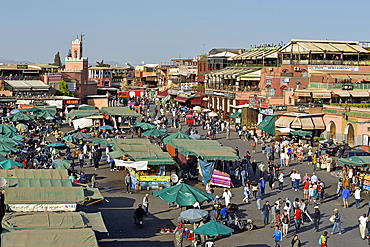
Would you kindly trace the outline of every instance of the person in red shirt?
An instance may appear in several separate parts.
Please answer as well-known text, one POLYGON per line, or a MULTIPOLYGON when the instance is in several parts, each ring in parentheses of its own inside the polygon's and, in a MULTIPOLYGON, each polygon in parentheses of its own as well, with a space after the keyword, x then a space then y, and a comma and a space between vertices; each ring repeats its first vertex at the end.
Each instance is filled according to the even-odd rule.
POLYGON ((300 229, 300 226, 301 222, 302 212, 299 208, 299 206, 296 206, 295 211, 295 225, 296 231, 297 233, 300 229))
POLYGON ((305 180, 304 183, 304 199, 307 200, 308 200, 309 188, 309 184, 308 180, 305 180))
POLYGON ((317 188, 318 194, 318 203, 319 205, 322 201, 322 187, 319 182, 317 186, 319 187, 317 188))

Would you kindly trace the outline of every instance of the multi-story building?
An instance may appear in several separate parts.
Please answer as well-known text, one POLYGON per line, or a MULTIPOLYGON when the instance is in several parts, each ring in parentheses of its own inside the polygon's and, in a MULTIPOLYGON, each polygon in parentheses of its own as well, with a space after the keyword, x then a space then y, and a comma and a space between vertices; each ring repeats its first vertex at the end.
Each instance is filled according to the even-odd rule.
POLYGON ((98 88, 115 88, 119 89, 129 85, 133 85, 134 77, 134 68, 130 66, 126 66, 128 67, 89 67, 89 80, 94 81, 98 82, 97 83, 98 88))
POLYGON ((137 86, 141 87, 146 86, 150 88, 154 88, 157 87, 158 81, 158 79, 160 75, 159 64, 142 64, 144 65, 139 65, 135 67, 135 78, 134 82, 135 86, 137 86))

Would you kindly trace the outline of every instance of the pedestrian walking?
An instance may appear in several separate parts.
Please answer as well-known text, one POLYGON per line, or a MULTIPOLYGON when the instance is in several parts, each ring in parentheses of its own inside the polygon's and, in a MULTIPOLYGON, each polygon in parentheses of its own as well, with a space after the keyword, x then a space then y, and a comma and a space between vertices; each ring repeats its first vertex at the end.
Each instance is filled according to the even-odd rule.
POLYGON ((302 214, 302 212, 300 208, 298 207, 300 206, 296 206, 295 209, 295 225, 296 231, 297 233, 300 229, 302 214))
POLYGON ((319 209, 319 206, 315 206, 314 208, 315 210, 313 218, 315 230, 315 232, 318 232, 319 230, 319 224, 321 216, 321 213, 319 209))
POLYGON ((295 180, 295 191, 299 190, 299 184, 301 180, 301 176, 299 172, 300 171, 296 171, 294 178, 295 180))
POLYGON ((131 195, 131 180, 130 173, 127 173, 125 179, 126 189, 126 193, 130 193, 131 195))
POLYGON ((256 153, 255 148, 256 150, 256 142, 254 139, 251 144, 252 146, 252 153, 256 153))
POLYGON ((338 209, 334 209, 335 214, 332 216, 334 220, 334 224, 333 227, 331 234, 334 234, 335 229, 338 228, 339 234, 342 234, 340 225, 341 223, 340 219, 340 215, 338 211, 338 209))
POLYGON ((143 203, 145 214, 145 216, 147 216, 149 205, 150 201, 149 203, 149 194, 146 194, 144 198, 143 199, 143 203))
POLYGON ((290 221, 290 217, 287 211, 287 210, 284 209, 284 212, 281 217, 282 227, 283 229, 282 234, 283 232, 283 237, 286 237, 288 233, 288 230, 290 221))
POLYGON ((260 204, 261 202, 262 196, 261 192, 257 186, 257 196, 256 194, 257 198, 256 202, 257 206, 257 209, 260 210, 261 210, 260 204))
POLYGON ((341 190, 342 192, 343 186, 343 182, 342 178, 339 178, 337 186, 337 192, 336 192, 339 197, 341 190))
POLYGON ((78 155, 79 159, 79 165, 81 169, 83 169, 84 161, 85 156, 81 150, 79 153, 79 157, 78 155))
POLYGON ((213 189, 211 188, 211 184, 210 180, 208 180, 206 186, 206 190, 207 194, 209 194, 213 199, 212 191, 213 193, 213 189))
POLYGON ((278 179, 279 181, 279 190, 277 191, 281 192, 283 190, 284 176, 283 171, 281 171, 278 179))
POLYGON ((222 198, 225 200, 225 205, 227 206, 232 203, 231 202, 232 195, 230 191, 231 190, 229 190, 225 188, 223 194, 222 198))
POLYGON ((275 216, 277 212, 277 203, 274 203, 272 207, 271 208, 271 213, 270 217, 271 215, 270 224, 271 229, 275 224, 275 216))
POLYGON ((273 237, 275 240, 275 247, 280 247, 280 243, 282 243, 282 233, 280 229, 278 229, 280 228, 276 226, 275 229, 273 236, 273 237))
POLYGON ((267 202, 263 205, 261 215, 265 216, 264 217, 264 226, 266 226, 269 222, 269 213, 271 208, 269 204, 269 201, 265 201, 267 202))
POLYGON ((348 208, 348 199, 350 195, 350 190, 349 192, 348 188, 344 188, 342 194, 341 198, 343 199, 343 206, 344 208, 348 208))
POLYGON ((257 165, 255 158, 251 165, 252 166, 253 174, 255 175, 256 174, 257 166, 257 165))
POLYGON ((327 235, 327 231, 324 231, 323 235, 320 236, 318 243, 321 247, 327 247, 327 237, 328 239, 327 235))
POLYGON ((356 208, 358 209, 360 206, 361 193, 361 189, 358 187, 355 188, 355 193, 354 193, 356 208))
POLYGON ((96 183, 97 185, 96 179, 96 175, 94 172, 91 179, 91 184, 92 188, 96 188, 96 183))
POLYGON ((280 166, 282 167, 286 165, 286 163, 285 160, 286 162, 285 153, 282 151, 281 151, 280 156, 280 166))
POLYGON ((298 237, 298 235, 295 235, 291 242, 291 247, 301 247, 301 242, 298 237))
POLYGON ((361 238, 364 240, 365 238, 366 228, 368 221, 368 216, 367 218, 366 213, 364 213, 358 220, 359 227, 360 231, 361 238))

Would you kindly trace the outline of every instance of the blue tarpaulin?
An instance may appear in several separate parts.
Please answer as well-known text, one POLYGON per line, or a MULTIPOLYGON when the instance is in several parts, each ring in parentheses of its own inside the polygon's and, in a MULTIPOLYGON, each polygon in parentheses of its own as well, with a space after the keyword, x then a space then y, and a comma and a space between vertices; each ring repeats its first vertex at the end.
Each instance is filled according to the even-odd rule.
POLYGON ((203 178, 203 179, 204 184, 206 187, 207 181, 211 180, 211 179, 213 172, 215 163, 214 161, 210 162, 204 161, 200 159, 198 159, 199 165, 200 166, 203 178))

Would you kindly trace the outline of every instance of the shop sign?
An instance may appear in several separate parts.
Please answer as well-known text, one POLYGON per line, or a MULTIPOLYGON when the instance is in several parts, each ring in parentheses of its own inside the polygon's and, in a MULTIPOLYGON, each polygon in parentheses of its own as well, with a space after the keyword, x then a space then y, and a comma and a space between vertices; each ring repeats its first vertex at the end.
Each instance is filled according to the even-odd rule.
POLYGON ((66 100, 66 104, 70 105, 71 104, 78 104, 78 100, 66 100))
POLYGON ((300 105, 299 107, 298 105, 298 111, 301 112, 305 112, 305 106, 300 105))
POLYGON ((265 103, 261 102, 260 104, 260 108, 262 108, 267 109, 268 107, 268 103, 265 103))
POLYGON ((250 98, 249 104, 252 105, 256 105, 256 99, 254 98, 250 98))
POLYGON ((191 87, 195 87, 199 84, 196 82, 192 82, 190 83, 183 83, 179 84, 181 85, 181 90, 189 90, 193 88, 191 87))
POLYGON ((44 101, 40 99, 36 99, 38 100, 34 100, 33 103, 35 106, 42 106, 44 101))
POLYGON ((346 85, 342 85, 342 90, 353 90, 353 85, 349 85, 345 84, 346 85))
POLYGON ((276 106, 276 111, 287 111, 287 106, 285 105, 280 105, 276 106))
POLYGON ((170 176, 140 176, 140 181, 170 181, 170 176))
POLYGON ((17 65, 17 69, 28 69, 28 65, 17 65))
POLYGON ((274 113, 273 109, 262 109, 261 112, 262 114, 267 115, 273 115, 274 113))
POLYGON ((257 105, 256 104, 252 105, 250 103, 250 108, 255 109, 257 109, 257 105))
POLYGON ((315 70, 324 70, 343 71, 358 71, 358 66, 346 66, 328 65, 311 65, 313 66, 308 66, 308 71, 315 70))
POLYGON ((241 118, 235 118, 235 123, 236 123, 240 124, 241 122, 241 118))

